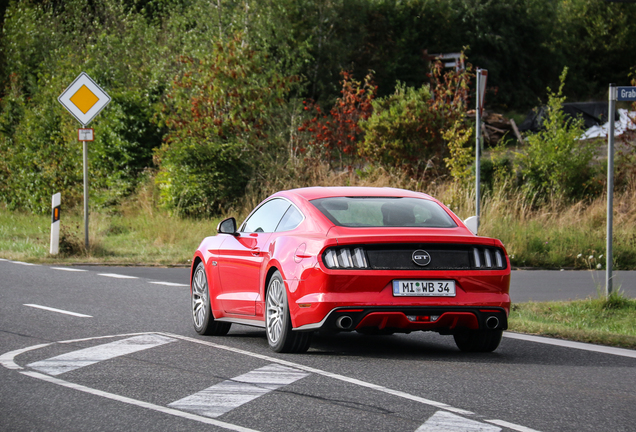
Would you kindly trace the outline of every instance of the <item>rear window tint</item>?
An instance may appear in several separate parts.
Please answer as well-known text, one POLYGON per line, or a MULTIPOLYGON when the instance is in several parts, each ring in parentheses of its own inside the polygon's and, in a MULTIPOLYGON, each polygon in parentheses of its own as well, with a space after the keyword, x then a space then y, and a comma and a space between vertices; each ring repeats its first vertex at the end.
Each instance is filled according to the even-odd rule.
POLYGON ((348 227, 419 227, 442 228, 452 228, 458 226, 445 210, 435 202, 423 199, 398 197, 333 197, 311 200, 312 204, 336 225, 348 227))

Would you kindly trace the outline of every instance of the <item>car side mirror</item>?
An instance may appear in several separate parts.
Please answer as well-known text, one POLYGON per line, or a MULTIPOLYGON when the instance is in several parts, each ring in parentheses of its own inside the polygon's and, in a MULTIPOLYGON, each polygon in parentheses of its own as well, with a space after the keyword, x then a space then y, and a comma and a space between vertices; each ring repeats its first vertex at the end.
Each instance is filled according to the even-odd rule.
POLYGON ((477 216, 472 216, 463 221, 465 222, 464 223, 469 230, 474 234, 477 235, 479 224, 479 217, 477 216))
POLYGON ((238 235, 236 225, 236 221, 234 217, 230 217, 230 218, 225 219, 220 222, 217 227, 217 232, 220 234, 228 234, 236 236, 238 235))

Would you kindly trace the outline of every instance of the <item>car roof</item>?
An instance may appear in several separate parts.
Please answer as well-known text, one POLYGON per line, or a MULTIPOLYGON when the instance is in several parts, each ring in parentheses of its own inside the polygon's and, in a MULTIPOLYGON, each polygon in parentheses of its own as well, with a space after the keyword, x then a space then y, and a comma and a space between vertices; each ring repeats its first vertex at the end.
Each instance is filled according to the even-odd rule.
POLYGON ((429 195, 422 193, 397 188, 379 187, 308 187, 289 190, 288 192, 298 195, 307 200, 332 197, 411 197, 416 198, 433 199, 429 195))

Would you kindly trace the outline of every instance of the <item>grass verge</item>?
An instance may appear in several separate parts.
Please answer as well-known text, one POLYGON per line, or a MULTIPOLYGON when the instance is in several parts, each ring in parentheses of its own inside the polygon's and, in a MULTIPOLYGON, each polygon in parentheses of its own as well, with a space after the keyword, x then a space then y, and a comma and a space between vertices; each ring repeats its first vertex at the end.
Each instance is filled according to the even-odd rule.
POLYGON ((94 263, 160 265, 175 265, 188 264, 201 240, 207 236, 215 235, 218 219, 200 220, 172 217, 165 213, 130 213, 126 212, 115 214, 91 212, 89 223, 89 251, 84 248, 84 231, 83 214, 71 211, 62 215, 60 233, 60 254, 55 256, 49 255, 50 239, 50 216, 27 214, 0 209, 0 258, 38 263, 94 263))
POLYGON ((562 302, 533 302, 514 304, 509 319, 509 330, 515 332, 540 335, 575 341, 632 349, 636 349, 636 299, 629 299, 618 293, 614 293, 608 298, 600 297, 581 300, 562 302))

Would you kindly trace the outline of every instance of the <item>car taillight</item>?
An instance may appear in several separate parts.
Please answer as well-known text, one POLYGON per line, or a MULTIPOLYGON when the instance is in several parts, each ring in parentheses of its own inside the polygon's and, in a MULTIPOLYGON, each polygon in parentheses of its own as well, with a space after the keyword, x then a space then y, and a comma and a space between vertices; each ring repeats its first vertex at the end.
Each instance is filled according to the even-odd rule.
POLYGON ((473 255, 474 267, 479 268, 502 269, 506 267, 506 262, 500 249, 482 248, 472 248, 473 255))
POLYGON ((354 247, 350 248, 345 247, 341 248, 331 248, 326 250, 323 255, 323 261, 328 269, 339 269, 361 268, 359 269, 369 268, 365 253, 362 247, 354 247))

